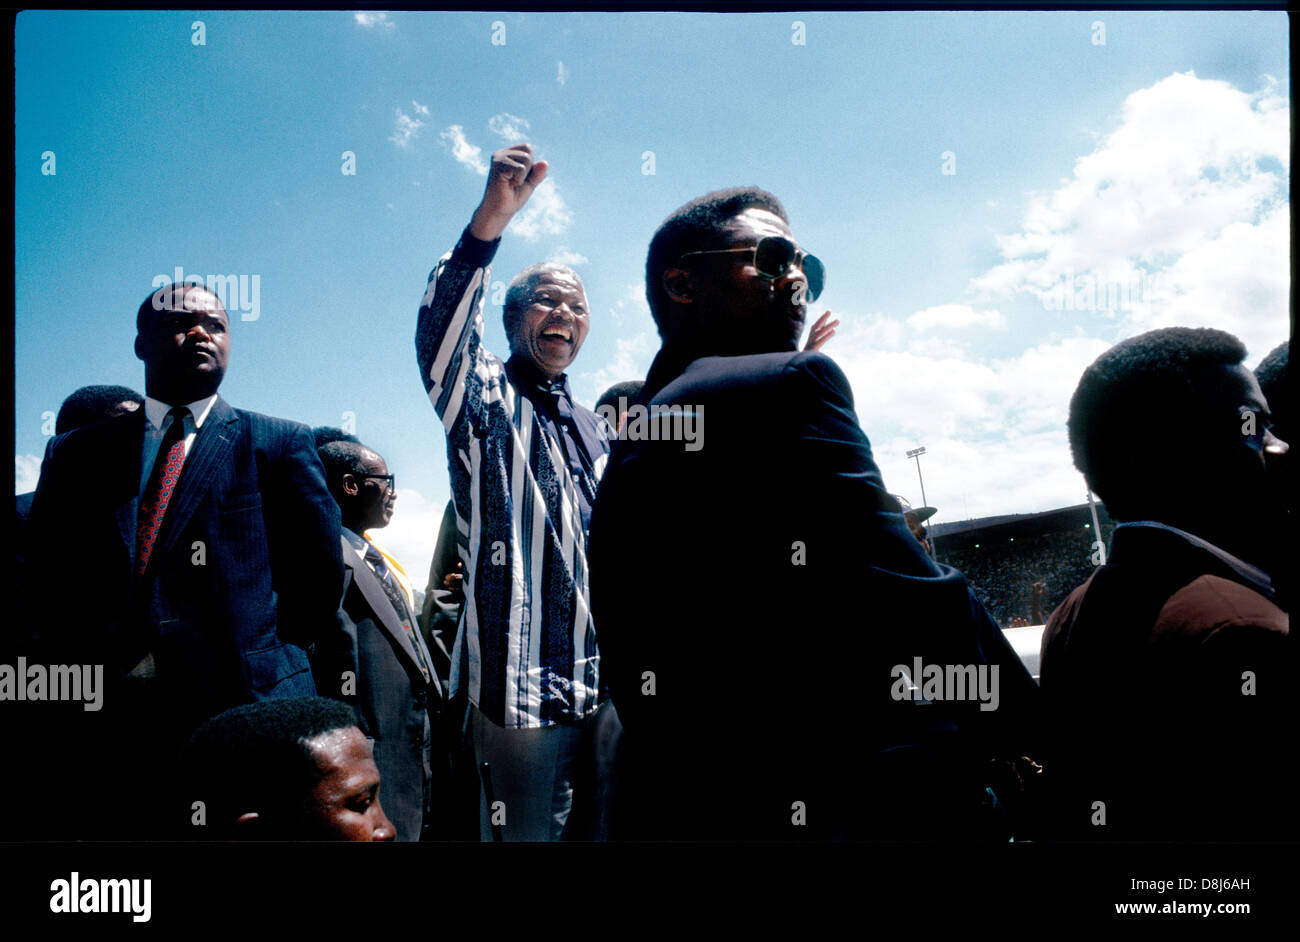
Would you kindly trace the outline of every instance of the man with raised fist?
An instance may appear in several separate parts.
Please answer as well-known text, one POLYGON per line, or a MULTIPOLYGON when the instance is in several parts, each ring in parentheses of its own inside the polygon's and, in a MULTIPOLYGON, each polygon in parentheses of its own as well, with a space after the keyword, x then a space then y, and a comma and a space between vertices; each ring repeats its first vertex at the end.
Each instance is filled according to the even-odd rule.
POLYGON ((570 267, 549 262, 524 268, 510 283, 504 301, 504 323, 511 355, 505 362, 483 348, 483 305, 491 263, 507 225, 546 177, 549 168, 525 142, 494 152, 484 196, 453 250, 441 258, 431 274, 418 316, 415 351, 426 391, 445 429, 466 601, 452 656, 452 689, 466 689, 475 759, 483 778, 480 806, 480 836, 489 840, 495 827, 506 840, 548 840, 587 835, 568 825, 579 769, 591 767, 592 730, 601 699, 596 635, 589 609, 586 535, 597 485, 606 461, 612 432, 601 417, 573 401, 565 374, 581 348, 589 329, 589 308, 581 279, 570 267))

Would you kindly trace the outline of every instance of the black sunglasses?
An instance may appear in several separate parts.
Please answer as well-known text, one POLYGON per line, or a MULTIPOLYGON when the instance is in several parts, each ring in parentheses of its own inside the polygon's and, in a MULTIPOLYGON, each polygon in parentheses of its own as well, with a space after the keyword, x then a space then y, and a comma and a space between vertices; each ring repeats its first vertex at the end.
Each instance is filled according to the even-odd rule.
POLYGON ((769 236, 763 238, 754 246, 688 252, 680 256, 679 260, 694 255, 723 254, 745 252, 752 253, 752 263, 761 276, 774 279, 784 276, 792 266, 799 267, 803 272, 807 281, 806 301, 815 301, 824 289, 825 271, 823 263, 815 256, 800 251, 792 241, 784 237, 769 236))
POLYGON ((359 474, 360 477, 382 479, 387 481, 387 491, 395 492, 395 474, 385 474, 385 475, 369 473, 359 474))

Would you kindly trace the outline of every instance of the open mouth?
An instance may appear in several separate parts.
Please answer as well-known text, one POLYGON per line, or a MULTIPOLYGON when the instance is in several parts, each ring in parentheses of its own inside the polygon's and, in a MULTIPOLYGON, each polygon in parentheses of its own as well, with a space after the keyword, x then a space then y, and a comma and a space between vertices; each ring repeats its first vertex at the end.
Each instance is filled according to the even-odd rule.
POLYGON ((570 329, 562 327, 548 327, 541 332, 540 339, 544 341, 562 342, 571 344, 573 339, 573 335, 570 329))

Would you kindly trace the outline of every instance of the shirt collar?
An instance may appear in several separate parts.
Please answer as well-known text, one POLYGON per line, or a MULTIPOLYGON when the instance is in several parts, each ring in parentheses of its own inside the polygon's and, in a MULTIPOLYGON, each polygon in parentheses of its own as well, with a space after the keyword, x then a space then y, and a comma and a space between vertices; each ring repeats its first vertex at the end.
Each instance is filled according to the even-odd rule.
MULTIPOLYGON (((145 400, 145 412, 148 420, 155 429, 161 429, 162 424, 168 413, 175 405, 162 402, 146 395, 145 400)), ((200 429, 217 397, 215 393, 213 395, 188 403, 177 404, 189 409, 196 429, 200 429)))
POLYGON ((1117 532, 1125 529, 1142 527, 1160 529, 1179 536, 1191 544, 1213 555, 1236 573, 1240 577, 1271 598, 1275 592, 1270 574, 1200 537, 1188 532, 1157 521, 1143 520, 1118 524, 1115 528, 1117 532))
POLYGON ((516 387, 550 393, 562 392, 566 398, 572 399, 566 374, 561 374, 556 381, 549 381, 526 356, 516 354, 511 356, 506 363, 507 376, 516 387))
POLYGON ((345 527, 340 527, 341 533, 347 540, 352 547, 360 553, 364 554, 368 547, 368 543, 364 537, 356 533, 345 527))

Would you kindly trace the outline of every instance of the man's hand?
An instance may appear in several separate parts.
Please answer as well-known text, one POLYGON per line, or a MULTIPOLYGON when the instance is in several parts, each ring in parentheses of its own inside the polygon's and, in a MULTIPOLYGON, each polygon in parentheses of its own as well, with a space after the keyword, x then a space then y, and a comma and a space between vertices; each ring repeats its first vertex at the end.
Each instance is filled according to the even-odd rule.
POLYGON ((500 236, 511 219, 526 203, 536 188, 546 177, 549 164, 545 161, 533 161, 531 144, 521 143, 493 152, 484 197, 471 219, 470 231, 473 236, 484 241, 492 241, 500 236))
POLYGON ((838 319, 831 321, 832 313, 828 310, 813 324, 803 351, 818 351, 835 333, 835 329, 840 323, 838 319))

